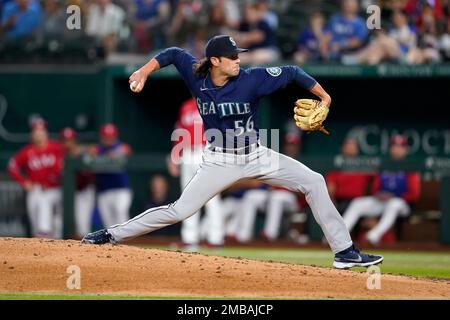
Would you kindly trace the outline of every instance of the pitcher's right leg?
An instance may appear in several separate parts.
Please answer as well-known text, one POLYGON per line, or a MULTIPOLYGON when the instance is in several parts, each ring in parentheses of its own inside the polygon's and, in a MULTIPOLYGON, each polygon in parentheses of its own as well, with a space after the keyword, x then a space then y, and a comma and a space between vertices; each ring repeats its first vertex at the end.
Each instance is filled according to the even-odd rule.
POLYGON ((329 196, 325 181, 322 175, 312 170, 300 162, 289 157, 261 146, 259 152, 261 156, 252 163, 247 166, 248 177, 259 176, 259 179, 273 185, 278 185, 293 191, 299 191, 305 194, 307 203, 310 207, 314 217, 320 226, 333 252, 337 253, 348 248, 353 244, 348 230, 341 216, 335 207, 329 196), (276 165, 262 167, 259 163, 269 163, 264 158, 275 160, 276 165))
MULTIPOLYGON (((196 174, 188 184, 177 201, 168 205, 149 209, 137 216, 124 223, 107 228, 107 232, 112 236, 111 242, 119 242, 131 239, 181 221, 189 217, 196 212, 210 199, 218 193, 238 180, 242 178, 243 174, 242 168, 238 166, 229 166, 221 163, 217 164, 209 162, 203 164, 196 174)), ((85 237, 84 242, 94 243, 85 237)))

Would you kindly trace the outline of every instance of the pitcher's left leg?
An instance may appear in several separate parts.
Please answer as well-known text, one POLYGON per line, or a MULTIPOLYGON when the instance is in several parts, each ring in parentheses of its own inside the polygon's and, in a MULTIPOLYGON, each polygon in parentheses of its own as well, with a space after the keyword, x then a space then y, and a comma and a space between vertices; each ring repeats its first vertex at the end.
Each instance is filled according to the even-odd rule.
POLYGON ((337 253, 346 249, 352 246, 352 241, 348 230, 341 216, 335 207, 329 196, 325 181, 322 175, 313 171, 301 163, 291 158, 264 147, 260 147, 260 157, 249 164, 247 173, 271 184, 282 186, 294 191, 299 191, 305 194, 308 203, 316 220, 321 227, 328 242, 333 252, 337 253), (263 157, 269 157, 273 164, 275 161, 277 165, 260 166, 259 162, 265 162, 263 157))

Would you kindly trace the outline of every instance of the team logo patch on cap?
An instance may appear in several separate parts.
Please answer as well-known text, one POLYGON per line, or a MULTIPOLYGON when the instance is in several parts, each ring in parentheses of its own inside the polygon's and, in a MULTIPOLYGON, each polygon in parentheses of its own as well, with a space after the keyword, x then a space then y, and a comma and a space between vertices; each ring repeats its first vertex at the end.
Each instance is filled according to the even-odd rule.
POLYGON ((279 76, 282 72, 282 69, 278 67, 269 67, 271 68, 266 68, 266 70, 271 76, 275 77, 279 76))
POLYGON ((229 39, 232 44, 232 45, 236 47, 237 46, 235 40, 231 37, 229 37, 229 39))

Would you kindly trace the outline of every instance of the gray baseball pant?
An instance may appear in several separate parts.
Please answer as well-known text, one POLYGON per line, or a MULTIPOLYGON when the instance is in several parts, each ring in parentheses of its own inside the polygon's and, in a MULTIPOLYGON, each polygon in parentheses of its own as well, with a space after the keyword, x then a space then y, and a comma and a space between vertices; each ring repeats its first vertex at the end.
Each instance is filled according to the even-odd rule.
POLYGON ((187 185, 178 200, 168 205, 149 209, 137 216, 124 223, 110 227, 108 231, 117 242, 125 241, 181 221, 189 217, 199 210, 205 203, 217 194, 239 180, 255 178, 269 184, 282 186, 291 190, 304 193, 307 201, 333 252, 337 253, 351 246, 352 242, 349 232, 341 216, 330 199, 324 179, 322 175, 313 171, 298 161, 263 146, 261 146, 247 155, 235 155, 235 154, 210 151, 207 146, 204 151, 203 161, 197 173, 187 185))

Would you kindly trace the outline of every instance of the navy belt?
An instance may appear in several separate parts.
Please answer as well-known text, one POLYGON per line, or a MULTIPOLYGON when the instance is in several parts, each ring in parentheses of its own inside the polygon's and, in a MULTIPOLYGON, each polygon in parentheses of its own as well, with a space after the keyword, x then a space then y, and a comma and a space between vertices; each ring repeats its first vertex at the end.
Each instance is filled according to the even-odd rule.
POLYGON ((232 154, 237 155, 245 155, 250 153, 256 150, 259 146, 259 142, 257 142, 242 148, 230 149, 212 146, 210 148, 211 151, 214 152, 219 152, 232 154))

